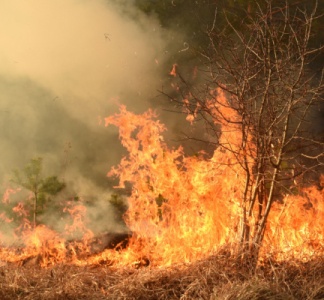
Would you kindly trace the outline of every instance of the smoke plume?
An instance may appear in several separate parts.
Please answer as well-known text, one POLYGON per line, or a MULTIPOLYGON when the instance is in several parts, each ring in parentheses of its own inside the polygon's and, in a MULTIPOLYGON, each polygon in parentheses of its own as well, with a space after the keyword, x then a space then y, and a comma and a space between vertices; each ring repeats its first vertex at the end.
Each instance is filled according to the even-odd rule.
MULTIPOLYGON (((162 86, 161 76, 165 71, 163 63, 167 58, 168 34, 162 31, 158 22, 134 10, 133 14, 126 14, 118 7, 103 1, 65 0, 33 0, 29 1, 5 0, 1 3, 0 16, 0 129, 1 146, 0 151, 1 163, 0 170, 0 181, 9 179, 12 169, 22 167, 31 157, 42 156, 47 169, 67 176, 78 188, 82 188, 82 184, 77 183, 81 178, 90 179, 104 185, 106 173, 111 165, 117 162, 120 157, 120 150, 115 129, 104 128, 101 119, 116 112, 120 103, 126 104, 129 109, 140 113, 153 106, 158 90, 162 86)), ((128 11, 133 8, 129 4, 128 11)))
MULTIPOLYGON (((0 140, 0 178, 2 194, 12 176, 13 169, 20 169, 33 157, 43 157, 45 175, 57 175, 65 181, 69 190, 86 200, 98 198, 100 217, 93 205, 89 211, 93 219, 103 219, 103 199, 109 199, 112 183, 106 176, 111 166, 117 163, 121 157, 122 149, 118 141, 118 134, 116 128, 104 128, 103 118, 118 111, 118 104, 126 104, 128 109, 140 113, 151 107, 159 107, 158 93, 169 71, 166 63, 170 58, 171 33, 161 29, 158 21, 141 13, 132 7, 132 2, 122 8, 111 1, 93 0, 32 0, 28 1, 12 0, 2 0, 0 6, 0 140)), ((106 211, 105 229, 110 229, 114 221, 108 205, 106 211)), ((55 215, 47 216, 49 223, 56 224, 55 215)))

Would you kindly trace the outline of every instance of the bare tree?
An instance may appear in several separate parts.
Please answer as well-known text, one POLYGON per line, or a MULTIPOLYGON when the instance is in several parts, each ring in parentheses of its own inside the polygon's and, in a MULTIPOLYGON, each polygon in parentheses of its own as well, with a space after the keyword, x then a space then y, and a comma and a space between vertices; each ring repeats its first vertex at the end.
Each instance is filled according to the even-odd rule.
POLYGON ((204 85, 204 92, 186 86, 186 81, 181 77, 185 107, 192 119, 201 117, 217 139, 217 146, 232 154, 244 175, 244 187, 241 194, 241 217, 239 229, 240 245, 240 256, 257 258, 264 235, 267 221, 273 202, 280 199, 280 195, 292 192, 299 178, 305 178, 305 174, 324 165, 323 142, 319 137, 313 136, 309 125, 314 107, 323 101, 323 67, 320 74, 315 75, 309 66, 316 56, 323 53, 324 46, 311 47, 312 26, 321 16, 317 16, 317 1, 313 1, 313 8, 291 5, 286 1, 267 0, 260 5, 255 1, 255 10, 252 14, 248 12, 241 24, 233 23, 226 12, 227 28, 217 29, 217 15, 209 31, 210 47, 201 55, 207 62, 206 74, 207 79, 204 85), (235 131, 235 138, 225 138, 225 131, 235 131), (218 96, 210 97, 212 91, 219 95, 225 92, 227 101, 218 96), (219 124, 223 128, 220 130, 215 124, 219 124))

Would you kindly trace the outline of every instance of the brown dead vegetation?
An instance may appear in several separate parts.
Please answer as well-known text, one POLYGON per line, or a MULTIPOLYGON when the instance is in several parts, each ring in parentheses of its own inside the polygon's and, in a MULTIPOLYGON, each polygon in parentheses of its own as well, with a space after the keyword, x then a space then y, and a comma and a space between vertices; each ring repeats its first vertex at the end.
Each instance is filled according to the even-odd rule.
POLYGON ((320 257, 308 262, 289 261, 278 263, 269 260, 264 262, 254 271, 247 265, 243 265, 235 259, 230 257, 224 252, 220 252, 203 260, 190 264, 180 264, 162 268, 144 267, 139 268, 131 267, 117 267, 105 265, 95 265, 79 266, 62 264, 49 268, 41 268, 35 264, 26 266, 17 266, 17 264, 0 263, 0 299, 24 299, 28 300, 47 299, 51 300, 58 299, 141 299, 145 300, 154 299, 199 299, 218 300, 241 299, 245 300, 256 299, 305 299, 309 300, 324 299, 324 258, 320 257))

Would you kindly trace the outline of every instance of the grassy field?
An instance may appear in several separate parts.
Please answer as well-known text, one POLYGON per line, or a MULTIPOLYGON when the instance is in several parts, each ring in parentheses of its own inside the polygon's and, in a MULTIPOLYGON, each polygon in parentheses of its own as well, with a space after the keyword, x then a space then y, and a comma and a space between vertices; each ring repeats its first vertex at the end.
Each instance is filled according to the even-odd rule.
POLYGON ((174 265, 170 267, 154 268, 149 266, 136 268, 132 267, 117 268, 103 264, 97 265, 78 266, 62 264, 47 268, 41 268, 35 264, 26 264, 21 266, 0 262, 0 299, 27 299, 31 300, 44 299, 89 299, 93 300, 102 299, 184 299, 229 300, 244 299, 279 299, 286 300, 293 299, 314 300, 324 299, 324 258, 320 257, 307 262, 289 261, 278 263, 266 261, 254 271, 249 265, 243 265, 233 258, 227 256, 223 253, 219 253, 194 263, 174 265))

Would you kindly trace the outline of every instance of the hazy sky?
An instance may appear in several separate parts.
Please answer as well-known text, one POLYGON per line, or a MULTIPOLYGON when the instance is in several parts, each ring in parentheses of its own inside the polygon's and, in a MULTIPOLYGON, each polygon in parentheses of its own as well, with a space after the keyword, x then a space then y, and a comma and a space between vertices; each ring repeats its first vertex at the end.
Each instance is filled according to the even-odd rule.
POLYGON ((101 119, 117 111, 119 103, 125 104, 133 111, 142 112, 153 105, 162 83, 161 79, 169 70, 164 63, 168 58, 169 48, 171 41, 169 33, 163 32, 157 21, 134 11, 132 19, 108 1, 92 0, 1 0, 0 7, 0 155, 0 181, 9 179, 12 169, 21 167, 30 159, 36 156, 43 156, 47 170, 63 176, 82 193, 86 193, 89 189, 93 192, 92 181, 103 182, 111 164, 116 163, 121 154, 116 129, 106 128, 99 124, 101 119))

